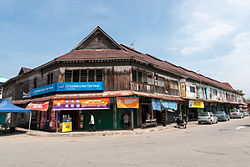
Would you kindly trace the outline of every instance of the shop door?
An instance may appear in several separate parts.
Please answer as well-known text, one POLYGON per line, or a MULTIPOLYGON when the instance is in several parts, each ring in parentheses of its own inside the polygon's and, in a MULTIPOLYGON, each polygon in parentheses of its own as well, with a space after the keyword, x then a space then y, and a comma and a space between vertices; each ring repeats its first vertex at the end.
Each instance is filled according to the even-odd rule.
MULTIPOLYGON (((118 129, 122 129, 124 128, 123 123, 123 117, 125 113, 127 113, 130 119, 131 122, 131 114, 130 110, 121 108, 119 109, 117 109, 117 115, 116 113, 117 122, 116 120, 117 128, 118 129)), ((134 114, 133 113, 134 117, 134 127, 138 127, 139 126, 138 123, 137 118, 138 120, 138 114, 137 109, 135 109, 133 110, 134 114)), ((129 123, 129 127, 131 126, 129 123)))

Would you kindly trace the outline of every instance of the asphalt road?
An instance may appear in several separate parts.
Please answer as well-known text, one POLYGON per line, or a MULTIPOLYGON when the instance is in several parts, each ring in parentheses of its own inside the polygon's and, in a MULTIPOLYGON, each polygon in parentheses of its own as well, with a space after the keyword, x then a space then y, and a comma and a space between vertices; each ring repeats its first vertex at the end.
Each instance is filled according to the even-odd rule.
POLYGON ((250 167, 250 117, 242 119, 232 120, 229 122, 223 122, 213 125, 197 125, 183 129, 169 129, 137 135, 105 136, 63 137, 43 137, 31 136, 24 134, 0 137, 0 167, 6 167, 13 166, 13 167, 42 166, 78 167, 83 166, 97 167, 102 166, 115 167, 140 166, 144 167, 153 166, 176 167, 211 166, 217 167, 221 166, 225 167, 229 166, 234 167, 250 167))

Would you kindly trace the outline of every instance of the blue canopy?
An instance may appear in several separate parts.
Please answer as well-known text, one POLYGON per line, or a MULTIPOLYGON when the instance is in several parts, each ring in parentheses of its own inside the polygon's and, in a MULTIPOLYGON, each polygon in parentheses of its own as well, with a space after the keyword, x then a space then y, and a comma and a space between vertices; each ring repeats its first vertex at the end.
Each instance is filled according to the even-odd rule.
POLYGON ((26 109, 18 107, 14 105, 7 100, 6 100, 1 103, 0 104, 0 113, 11 113, 9 112, 14 113, 31 113, 31 110, 26 109))

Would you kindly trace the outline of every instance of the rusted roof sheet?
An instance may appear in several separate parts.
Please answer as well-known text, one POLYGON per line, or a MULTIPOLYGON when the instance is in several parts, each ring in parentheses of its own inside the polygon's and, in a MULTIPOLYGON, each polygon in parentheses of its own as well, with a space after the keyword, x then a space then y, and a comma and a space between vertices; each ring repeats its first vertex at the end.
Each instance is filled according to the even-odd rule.
POLYGON ((173 64, 169 62, 161 60, 153 56, 146 54, 141 53, 131 48, 121 44, 120 47, 121 45, 122 50, 103 49, 89 50, 73 50, 70 52, 55 59, 55 61, 64 61, 85 60, 94 60, 115 59, 133 59, 154 65, 167 71, 175 74, 181 76, 186 76, 190 78, 201 82, 206 83, 237 93, 240 93, 232 88, 232 87, 215 80, 196 73, 195 72, 173 64))
POLYGON ((123 50, 119 50, 103 49, 98 49, 94 50, 73 50, 70 52, 55 59, 57 61, 66 61, 83 60, 94 60, 111 59, 119 59, 131 58, 131 57, 127 52, 123 50))
POLYGON ((89 98, 96 98, 119 97, 134 96, 132 95, 140 96, 156 98, 172 101, 185 101, 179 97, 175 96, 171 96, 155 94, 145 93, 141 92, 129 91, 106 91, 108 92, 98 93, 86 93, 68 94, 57 94, 55 95, 38 98, 22 100, 15 101, 11 101, 12 104, 26 104, 30 102, 36 102, 49 100, 60 99, 72 99, 89 98))

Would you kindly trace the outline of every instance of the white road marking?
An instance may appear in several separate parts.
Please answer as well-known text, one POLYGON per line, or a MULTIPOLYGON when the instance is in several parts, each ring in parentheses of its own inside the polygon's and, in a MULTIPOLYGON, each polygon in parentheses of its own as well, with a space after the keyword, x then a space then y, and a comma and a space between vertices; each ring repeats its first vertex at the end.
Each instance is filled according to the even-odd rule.
POLYGON ((240 126, 235 129, 237 130, 242 129, 246 127, 243 126, 240 126))

